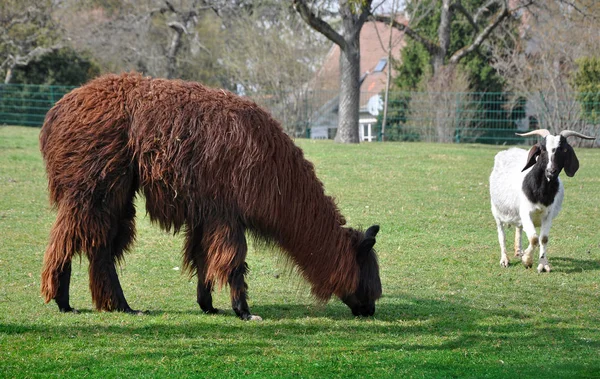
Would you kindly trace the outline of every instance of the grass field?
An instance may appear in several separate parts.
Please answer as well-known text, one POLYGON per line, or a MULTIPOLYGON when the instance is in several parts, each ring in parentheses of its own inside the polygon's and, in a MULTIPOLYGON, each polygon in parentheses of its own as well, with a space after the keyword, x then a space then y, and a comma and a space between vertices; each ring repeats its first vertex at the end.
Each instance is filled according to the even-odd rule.
MULTIPOLYGON (((215 305, 226 312, 210 316, 202 314, 195 300, 195 281, 180 273, 182 237, 169 235, 150 223, 143 210, 143 199, 138 201, 138 241, 120 270, 121 282, 131 307, 149 311, 144 316, 94 312, 89 294, 86 258, 74 262, 70 304, 81 310, 81 314, 60 314, 53 303, 45 305, 39 294, 41 262, 54 214, 47 201, 46 180, 37 142, 38 128, 0 127, 0 377, 379 377, 600 377, 600 150, 577 149, 581 169, 573 179, 561 174, 567 190, 563 208, 550 233, 549 258, 554 271, 544 275, 513 261, 508 269, 501 268, 495 225, 489 208, 488 179, 495 153, 502 147, 411 143, 366 143, 355 147, 323 141, 297 140, 352 227, 381 224, 377 245, 384 293, 373 319, 353 318, 348 308, 335 298, 325 306, 314 303, 308 285, 295 275, 274 252, 251 249, 248 259, 251 310, 265 319, 261 322, 242 322, 230 311, 228 289, 216 293, 215 305)), ((507 239, 510 247, 514 231, 509 231, 507 239)))

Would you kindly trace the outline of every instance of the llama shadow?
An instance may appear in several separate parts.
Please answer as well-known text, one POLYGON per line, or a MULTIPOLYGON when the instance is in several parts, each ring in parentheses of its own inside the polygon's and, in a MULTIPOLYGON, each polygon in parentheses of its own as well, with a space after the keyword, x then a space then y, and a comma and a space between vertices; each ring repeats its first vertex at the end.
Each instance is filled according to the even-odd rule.
MULTIPOLYGON (((349 308, 342 304, 338 305, 330 304, 325 305, 313 304, 260 304, 252 305, 251 303, 250 308, 252 314, 257 315, 266 320, 280 321, 285 320, 293 320, 313 318, 325 318, 333 320, 350 320, 355 318, 360 319, 362 318, 353 316, 349 308)), ((175 315, 192 316, 196 315, 204 317, 212 317, 217 318, 221 317, 230 318, 236 318, 238 317, 231 308, 218 308, 218 312, 214 314, 205 314, 199 307, 194 309, 176 310, 152 309, 142 310, 143 314, 141 316, 159 317, 171 314, 175 315)), ((96 312, 93 310, 83 310, 77 309, 82 313, 91 313, 96 312)), ((133 318, 138 315, 132 314, 133 318)), ((368 317, 363 319, 369 319, 368 317)))

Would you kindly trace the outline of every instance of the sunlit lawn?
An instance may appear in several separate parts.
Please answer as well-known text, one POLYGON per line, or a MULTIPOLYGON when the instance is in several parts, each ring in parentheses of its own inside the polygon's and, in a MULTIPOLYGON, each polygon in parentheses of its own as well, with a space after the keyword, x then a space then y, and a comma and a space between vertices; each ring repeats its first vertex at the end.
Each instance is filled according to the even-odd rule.
POLYGON ((562 175, 567 190, 563 208, 550 233, 549 257, 554 272, 540 275, 514 261, 508 269, 502 269, 494 221, 489 208, 488 181, 494 154, 503 147, 412 143, 368 143, 352 146, 302 140, 297 140, 351 226, 382 225, 377 244, 384 294, 373 319, 356 319, 337 298, 322 306, 311 299, 309 288, 274 251, 250 250, 248 261, 251 271, 248 278, 251 310, 265 319, 261 322, 242 322, 230 311, 228 289, 216 293, 215 305, 226 312, 211 316, 203 315, 195 301, 195 281, 180 273, 182 237, 169 235, 150 224, 143 211, 143 199, 138 201, 138 241, 120 271, 124 291, 132 307, 149 311, 145 316, 94 312, 88 287, 86 259, 75 261, 71 287, 72 305, 83 311, 79 314, 60 314, 54 304, 45 305, 39 294, 41 261, 54 215, 48 204, 44 170, 37 143, 38 128, 0 127, 0 377, 191 377, 196 376, 353 377, 600 377, 600 150, 577 149, 581 169, 573 179, 562 175))

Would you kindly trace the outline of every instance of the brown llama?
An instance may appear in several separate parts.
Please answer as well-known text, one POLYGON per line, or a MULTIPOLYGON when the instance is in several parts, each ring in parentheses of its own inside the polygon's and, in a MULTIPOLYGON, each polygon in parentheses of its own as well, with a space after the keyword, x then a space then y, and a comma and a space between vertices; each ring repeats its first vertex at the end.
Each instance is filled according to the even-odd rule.
POLYGON ((371 316, 375 311, 375 302, 381 295, 379 268, 373 247, 379 227, 373 226, 364 232, 347 227, 332 198, 325 195, 322 182, 316 177, 314 167, 271 116, 253 102, 223 90, 207 88, 198 83, 150 78, 132 73, 102 76, 64 96, 47 114, 40 136, 40 146, 46 164, 51 202, 58 211, 45 255, 40 290, 46 302, 54 298, 61 312, 75 311, 68 302, 72 257, 83 252, 89 260, 89 278, 93 304, 99 310, 137 313, 127 304, 115 268, 135 238, 134 199, 138 192, 144 194, 148 216, 166 230, 185 231, 184 267, 198 278, 197 301, 204 312, 213 314, 212 293, 214 285, 229 284, 233 311, 243 320, 261 318, 251 314, 247 302, 246 231, 261 240, 278 245, 312 287, 312 293, 319 300, 326 301, 334 294, 350 307, 354 315, 371 316))

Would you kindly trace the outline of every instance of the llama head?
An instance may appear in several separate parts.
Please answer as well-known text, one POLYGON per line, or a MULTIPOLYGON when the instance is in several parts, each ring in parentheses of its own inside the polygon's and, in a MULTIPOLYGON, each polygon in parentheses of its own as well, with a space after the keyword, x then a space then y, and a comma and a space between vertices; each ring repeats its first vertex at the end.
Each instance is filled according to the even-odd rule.
POLYGON ((377 259, 376 254, 373 248, 376 241, 375 237, 379 230, 379 225, 374 225, 367 229, 364 234, 358 233, 361 238, 357 238, 354 247, 359 268, 359 281, 356 292, 340 296, 340 298, 351 310, 355 316, 372 316, 375 312, 375 301, 381 297, 382 290, 377 259))

